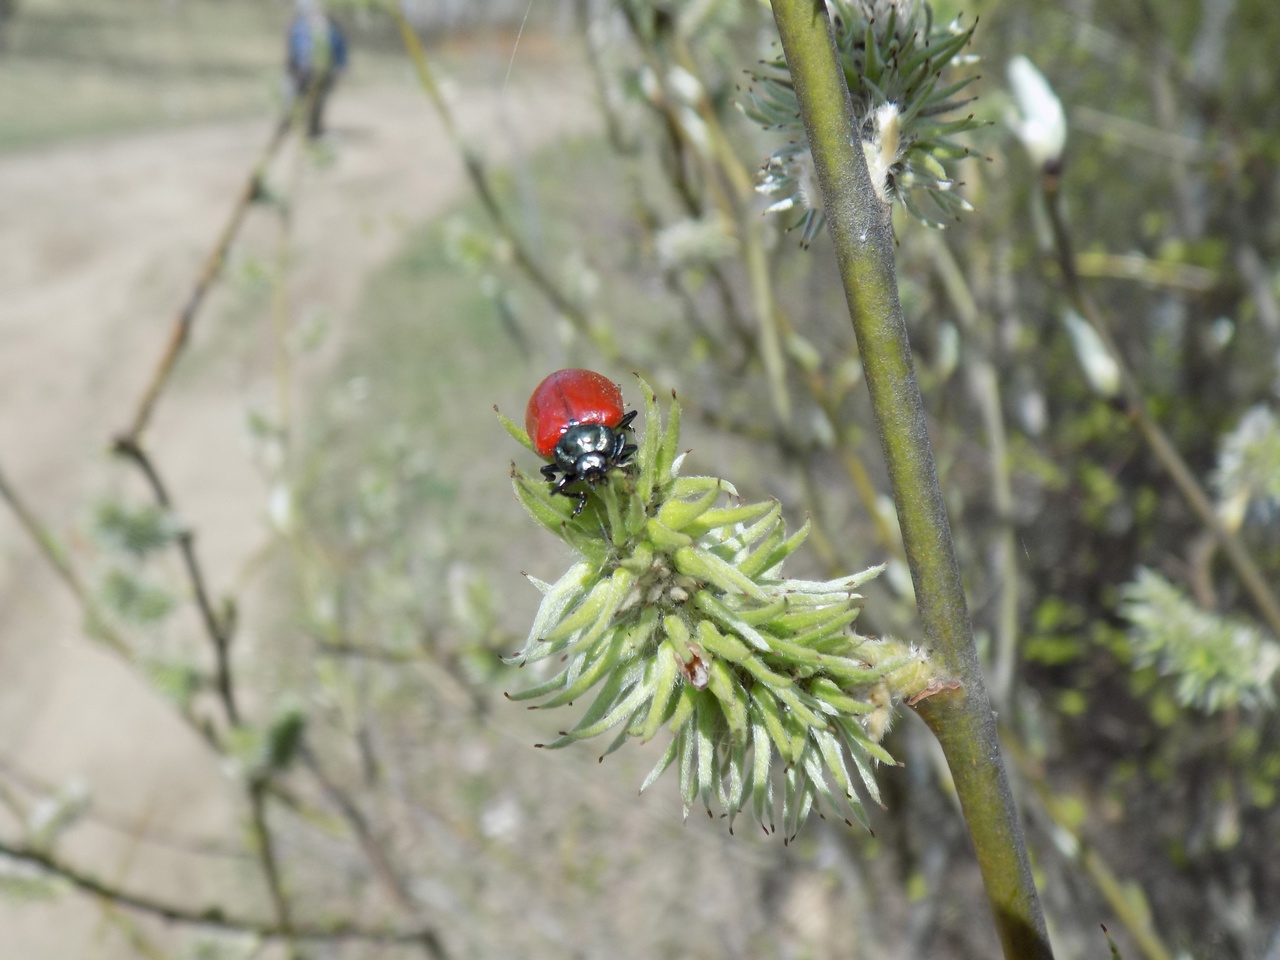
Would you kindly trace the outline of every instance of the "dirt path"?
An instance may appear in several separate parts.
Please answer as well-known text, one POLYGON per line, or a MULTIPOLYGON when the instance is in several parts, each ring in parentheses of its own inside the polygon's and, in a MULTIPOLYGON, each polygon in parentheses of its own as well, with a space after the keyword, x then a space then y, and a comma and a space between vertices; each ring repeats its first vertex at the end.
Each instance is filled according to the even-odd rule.
MULTIPOLYGON (((0 158, 0 466, 61 536, 83 522, 96 495, 124 481, 103 452, 112 434, 125 426, 162 346, 173 311, 180 304, 268 130, 259 122, 215 126, 0 158)), ((150 689, 112 656, 83 637, 78 611, 4 509, 0 509, 0 764, 57 784, 77 777, 91 786, 96 810, 128 812, 134 829, 198 840, 235 835, 233 793, 211 756, 150 689)), ((387 89, 340 93, 331 107, 338 159, 329 168, 308 168, 295 225, 294 316, 321 309, 341 323, 349 317, 367 277, 398 249, 407 230, 438 213, 465 190, 464 174, 423 98, 415 89, 387 89)), ((213 346, 220 305, 215 298, 199 321, 196 348, 206 350, 198 367, 180 376, 162 401, 148 439, 194 529, 215 592, 232 586, 242 561, 263 541, 267 494, 245 451, 245 400, 271 395, 270 365, 220 357, 213 346)), ((461 125, 495 162, 590 125, 592 114, 579 78, 530 69, 501 96, 494 90, 468 91, 456 106, 461 125)), ((102 824, 86 824, 70 833, 60 851, 130 889, 200 903, 222 884, 253 876, 230 857, 223 872, 180 850, 137 841, 102 824)), ((4 953, 29 959, 134 956, 104 912, 84 897, 21 905, 0 898, 4 953)), ((272 221, 258 213, 256 247, 269 254, 272 221)), ((0 830, 13 826, 0 806, 0 830)))

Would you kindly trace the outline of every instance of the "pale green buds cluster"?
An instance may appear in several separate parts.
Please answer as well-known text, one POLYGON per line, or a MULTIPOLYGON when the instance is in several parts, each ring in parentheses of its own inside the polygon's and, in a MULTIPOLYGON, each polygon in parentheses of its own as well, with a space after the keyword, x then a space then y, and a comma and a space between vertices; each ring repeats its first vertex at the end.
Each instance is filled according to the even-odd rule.
MULTIPOLYGON (((784 837, 789 840, 816 805, 866 821, 858 791, 880 802, 872 768, 892 759, 879 743, 890 722, 895 699, 928 686, 928 665, 921 654, 903 643, 859 637, 850 629, 861 608, 857 587, 880 572, 881 566, 833 582, 783 579, 780 566, 806 539, 808 525, 788 537, 777 501, 743 504, 729 482, 711 477, 680 477, 679 406, 674 399, 664 428, 652 390, 643 381, 645 429, 633 464, 596 485, 580 515, 574 516, 575 499, 551 494, 547 483, 513 468, 516 495, 532 517, 583 555, 556 583, 534 582, 545 595, 523 650, 507 660, 522 667, 556 663, 558 672, 536 685, 508 696, 513 700, 541 699, 541 709, 570 704, 594 690, 594 698, 577 723, 545 747, 553 750, 615 730, 607 755, 632 737, 647 741, 666 729, 672 739, 641 790, 675 764, 686 815, 696 801, 721 807, 731 822, 748 805, 765 832, 774 832, 774 782, 780 780, 784 837)), ((532 449, 520 426, 502 417, 512 436, 532 449)))
POLYGON ((1134 580, 1122 587, 1119 612, 1131 623, 1128 638, 1136 667, 1152 666, 1174 681, 1174 695, 1180 704, 1210 714, 1225 710, 1270 710, 1276 707, 1275 679, 1280 673, 1280 643, 1258 625, 1242 618, 1225 616, 1202 608, 1172 583, 1150 569, 1140 567, 1134 580))
MULTIPOLYGON (((961 53, 970 41, 974 27, 961 28, 958 21, 936 26, 926 0, 827 0, 828 8, 858 127, 849 133, 862 147, 876 192, 884 202, 899 201, 916 218, 934 227, 973 208, 954 189, 956 183, 947 165, 970 151, 954 137, 986 124, 971 115, 945 120, 972 100, 960 97, 974 76, 949 77, 948 68, 974 59, 961 53)), ((779 56, 753 75, 753 84, 742 106, 746 115, 768 129, 781 131, 792 139, 773 153, 762 169, 757 190, 774 199, 767 212, 801 209, 802 244, 808 245, 820 230, 825 218, 792 81, 784 58, 779 56)))

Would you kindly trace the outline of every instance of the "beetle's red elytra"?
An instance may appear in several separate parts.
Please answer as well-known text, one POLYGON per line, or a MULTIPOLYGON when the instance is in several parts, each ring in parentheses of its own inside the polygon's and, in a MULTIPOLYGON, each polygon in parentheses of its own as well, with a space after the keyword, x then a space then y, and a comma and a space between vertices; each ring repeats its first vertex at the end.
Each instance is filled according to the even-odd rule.
POLYGON ((588 496, 583 489, 571 494, 566 488, 580 480, 592 485, 601 481, 611 468, 627 465, 637 448, 627 440, 636 411, 625 412, 621 391, 617 384, 599 373, 581 368, 568 368, 551 373, 534 389, 526 408, 526 430, 537 452, 551 461, 540 471, 552 485, 552 492, 579 499, 575 515, 580 512, 588 496))

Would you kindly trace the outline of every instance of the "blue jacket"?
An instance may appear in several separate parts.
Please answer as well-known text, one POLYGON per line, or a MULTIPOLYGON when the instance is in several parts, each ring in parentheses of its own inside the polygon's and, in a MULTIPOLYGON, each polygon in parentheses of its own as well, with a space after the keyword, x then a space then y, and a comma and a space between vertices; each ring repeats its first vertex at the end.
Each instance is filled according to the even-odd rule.
POLYGON ((288 37, 288 68, 291 73, 303 73, 319 70, 341 71, 347 66, 347 48, 345 38, 337 23, 327 14, 322 15, 329 32, 327 37, 313 37, 313 21, 306 13, 295 15, 290 25, 288 37))

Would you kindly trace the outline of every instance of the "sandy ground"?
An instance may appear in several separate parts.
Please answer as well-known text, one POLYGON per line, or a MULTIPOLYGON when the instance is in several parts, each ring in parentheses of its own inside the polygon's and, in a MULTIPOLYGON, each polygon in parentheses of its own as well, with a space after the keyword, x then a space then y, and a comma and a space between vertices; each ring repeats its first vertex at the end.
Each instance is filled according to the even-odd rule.
MULTIPOLYGON (((0 158, 0 468, 81 559, 74 537, 98 495, 122 482, 105 451, 111 436, 125 426, 164 342, 170 324, 269 130, 264 122, 247 121, 0 158)), ((96 813, 119 824, 89 823, 73 829, 60 851, 116 883, 137 891, 199 904, 226 892, 227 883, 254 884, 253 872, 228 855, 223 872, 181 849, 182 844, 235 835, 235 793, 211 756, 156 695, 113 655, 83 637, 78 609, 5 509, 0 509, 0 761, 7 770, 59 785, 77 778, 91 787, 96 813), (142 843, 121 826, 153 837, 142 843)), ((337 158, 331 167, 307 168, 298 216, 292 306, 297 317, 319 308, 338 319, 349 316, 367 276, 397 250, 407 230, 434 215, 466 188, 461 168, 422 95, 413 89, 340 91, 331 106, 337 158)), ((222 304, 215 297, 198 324, 199 365, 179 375, 162 401, 147 440, 193 528, 215 593, 232 586, 243 562, 265 538, 267 492, 246 451, 245 402, 270 393, 271 363, 219 357, 210 343, 222 304)), ((470 90, 456 106, 464 130, 496 161, 592 123, 583 85, 545 71, 497 90, 470 90)), ((0 956, 26 959, 135 956, 105 908, 78 894, 24 905, 0 898, 0 956)), ((249 906, 262 907, 256 890, 241 891, 249 906)))

